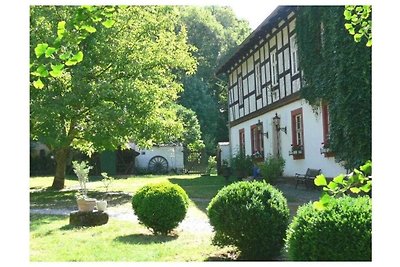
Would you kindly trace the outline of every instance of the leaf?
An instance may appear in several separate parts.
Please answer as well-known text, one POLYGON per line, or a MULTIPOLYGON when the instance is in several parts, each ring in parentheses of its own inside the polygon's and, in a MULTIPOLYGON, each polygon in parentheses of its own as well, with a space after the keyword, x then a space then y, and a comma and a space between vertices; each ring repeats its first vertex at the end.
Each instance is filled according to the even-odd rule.
POLYGON ((92 33, 96 32, 96 28, 92 26, 88 25, 83 25, 85 26, 80 27, 90 33, 92 33))
POLYGON ((62 39, 64 37, 65 33, 65 26, 66 22, 65 21, 61 21, 58 23, 57 30, 57 35, 59 39, 62 39))
POLYGON ((333 190, 337 188, 338 188, 338 184, 332 181, 328 184, 328 188, 333 190))
POLYGON ((358 33, 354 35, 354 38, 355 42, 360 42, 362 37, 362 36, 363 35, 358 33))
POLYGON ((366 175, 364 176, 368 176, 372 174, 372 163, 369 159, 364 165, 360 166, 360 170, 366 175))
POLYGON ((35 52, 36 57, 38 58, 46 52, 48 45, 47 43, 40 43, 42 44, 38 44, 34 50, 35 52))
POLYGON ((71 66, 75 65, 83 60, 83 53, 84 52, 80 51, 72 57, 67 60, 69 61, 65 62, 66 67, 67 66, 71 66))
POLYGON ((314 201, 313 203, 313 207, 317 210, 321 211, 325 209, 326 207, 319 201, 314 201))
POLYGON ((36 71, 32 73, 32 75, 42 77, 47 77, 49 74, 47 69, 44 65, 40 65, 36 70, 36 71))
POLYGON ((354 27, 353 26, 351 23, 350 23, 345 23, 345 28, 348 30, 354 27))
POLYGON ((57 49, 53 47, 48 47, 45 52, 45 57, 47 58, 51 56, 57 49))
POLYGON ((369 39, 366 45, 367 47, 371 47, 372 45, 372 39, 369 39))
POLYGON ((353 187, 349 189, 351 190, 350 191, 356 194, 358 194, 361 190, 357 187, 353 187))
POLYGON ((59 57, 61 60, 65 60, 64 61, 69 59, 71 55, 71 52, 67 51, 69 52, 66 52, 60 55, 59 57))
POLYGON ((52 71, 50 71, 50 74, 51 76, 56 78, 61 76, 63 72, 64 64, 60 64, 56 65, 51 65, 52 71))
POLYGON ((371 190, 372 186, 372 185, 371 181, 368 181, 367 183, 360 187, 360 191, 361 190, 366 193, 367 193, 371 190))
POLYGON ((110 28, 114 25, 115 21, 111 19, 109 19, 103 22, 102 23, 103 26, 107 28, 110 28))
POLYGON ((325 176, 321 174, 322 175, 318 175, 314 180, 314 184, 317 186, 326 186, 327 184, 327 182, 325 176))
POLYGON ((33 86, 38 89, 42 89, 44 86, 44 85, 40 78, 37 78, 39 79, 33 82, 33 86))
POLYGON ((346 20, 350 20, 352 15, 352 12, 347 9, 344 11, 344 16, 346 20))

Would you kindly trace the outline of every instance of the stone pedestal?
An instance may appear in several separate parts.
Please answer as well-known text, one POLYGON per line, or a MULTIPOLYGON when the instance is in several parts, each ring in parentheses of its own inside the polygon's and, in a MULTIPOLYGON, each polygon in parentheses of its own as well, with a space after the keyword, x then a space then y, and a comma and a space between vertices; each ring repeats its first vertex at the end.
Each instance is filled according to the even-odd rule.
POLYGON ((70 225, 79 226, 96 226, 105 224, 108 222, 109 216, 106 212, 102 211, 94 210, 95 211, 88 212, 74 211, 70 213, 70 219, 69 221, 70 225))

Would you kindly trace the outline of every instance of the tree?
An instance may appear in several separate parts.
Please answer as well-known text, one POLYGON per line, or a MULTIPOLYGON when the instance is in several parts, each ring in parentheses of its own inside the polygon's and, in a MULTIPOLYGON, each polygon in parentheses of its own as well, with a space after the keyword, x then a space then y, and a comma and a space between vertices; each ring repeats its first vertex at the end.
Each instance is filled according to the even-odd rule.
POLYGON ((298 41, 300 62, 303 72, 304 84, 301 94, 310 104, 318 107, 323 102, 328 103, 330 118, 330 137, 329 143, 335 154, 336 159, 344 162, 346 168, 352 169, 357 167, 371 158, 371 93, 372 89, 371 82, 371 47, 357 45, 344 27, 343 7, 301 7, 297 16, 296 27, 298 41))
MULTIPOLYGON (((131 6, 117 9, 113 14, 113 27, 99 27, 78 44, 78 49, 86 56, 77 64, 70 66, 69 70, 56 77, 50 76, 40 91, 31 84, 30 93, 31 138, 45 143, 55 152, 56 172, 52 187, 56 189, 64 188, 66 162, 72 148, 85 152, 89 155, 93 152, 116 148, 120 145, 133 140, 142 147, 148 147, 155 143, 162 143, 178 139, 183 133, 183 122, 177 118, 176 100, 183 87, 177 80, 177 74, 182 73, 192 74, 197 64, 191 53, 193 48, 187 44, 187 34, 185 28, 179 25, 177 8, 169 6, 131 6)), ((35 62, 34 51, 38 43, 44 43, 53 36, 57 36, 57 28, 60 21, 71 21, 78 7, 33 6, 31 10, 31 62, 35 62)))
POLYGON ((197 48, 193 54, 199 63, 196 74, 190 77, 182 77, 182 81, 185 89, 179 100, 182 105, 191 109, 196 112, 201 127, 202 135, 206 148, 207 154, 215 154, 216 142, 228 140, 227 116, 227 96, 226 83, 224 77, 219 78, 215 76, 215 70, 250 33, 250 28, 248 22, 237 19, 231 8, 214 6, 206 7, 186 7, 180 7, 182 21, 188 30, 188 42, 197 48))

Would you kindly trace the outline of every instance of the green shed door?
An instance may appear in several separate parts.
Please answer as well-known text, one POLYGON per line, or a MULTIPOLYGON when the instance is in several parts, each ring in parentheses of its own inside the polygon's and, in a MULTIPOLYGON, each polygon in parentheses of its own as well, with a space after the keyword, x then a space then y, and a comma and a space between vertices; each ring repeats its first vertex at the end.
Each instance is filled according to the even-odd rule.
POLYGON ((107 172, 108 175, 115 175, 116 173, 116 155, 115 151, 106 151, 102 153, 101 152, 100 160, 101 168, 101 172, 107 172))

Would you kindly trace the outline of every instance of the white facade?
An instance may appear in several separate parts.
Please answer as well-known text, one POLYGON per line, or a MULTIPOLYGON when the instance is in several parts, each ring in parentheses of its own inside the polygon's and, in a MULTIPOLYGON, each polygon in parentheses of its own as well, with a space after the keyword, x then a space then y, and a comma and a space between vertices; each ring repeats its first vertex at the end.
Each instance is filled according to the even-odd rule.
POLYGON ((316 111, 301 98, 300 91, 303 84, 301 68, 299 63, 295 29, 296 21, 296 7, 280 7, 276 9, 239 47, 234 55, 223 65, 219 69, 216 73, 227 73, 229 78, 228 83, 228 90, 230 133, 230 147, 233 155, 243 148, 248 156, 260 152, 265 158, 269 155, 281 155, 285 160, 284 176, 293 176, 297 173, 305 173, 307 168, 320 169, 325 176, 332 177, 347 171, 336 161, 332 154, 320 154, 323 143, 328 143, 329 133, 329 114, 322 115, 322 106, 316 111), (293 150, 296 146, 302 150, 299 154, 293 155, 293 150), (274 124, 274 117, 279 117, 280 122, 276 119, 274 124))
POLYGON ((180 172, 184 170, 184 164, 183 145, 164 145, 162 146, 155 146, 150 149, 142 149, 135 147, 135 149, 139 154, 135 159, 135 164, 136 168, 147 169, 150 161, 153 157, 160 156, 166 159, 168 163, 168 170, 170 171, 174 169, 180 172))

